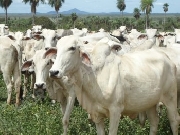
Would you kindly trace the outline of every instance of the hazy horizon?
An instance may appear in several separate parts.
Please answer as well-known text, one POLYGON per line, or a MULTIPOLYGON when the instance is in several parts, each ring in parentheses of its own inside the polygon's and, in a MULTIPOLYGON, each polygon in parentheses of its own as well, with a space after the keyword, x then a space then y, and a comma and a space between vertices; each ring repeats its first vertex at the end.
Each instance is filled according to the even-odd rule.
MULTIPOLYGON (((78 0, 65 0, 65 1, 59 11, 59 12, 66 11, 76 8, 80 10, 81 11, 83 11, 91 13, 99 13, 103 12, 107 13, 112 12, 120 12, 116 5, 117 1, 118 0, 86 0, 82 1, 78 0)), ((163 6, 164 3, 168 3, 169 5, 167 13, 180 13, 180 7, 179 9, 180 1, 180 0, 155 0, 157 1, 153 3, 154 7, 151 13, 164 13, 163 6)), ((23 0, 16 0, 10 5, 7 11, 9 13, 31 13, 30 6, 30 4, 28 3, 26 4, 21 1, 23 0)), ((139 8, 140 4, 140 0, 125 0, 126 8, 126 9, 122 12, 133 13, 134 8, 139 8)), ((42 4, 40 1, 39 6, 37 6, 37 12, 42 13, 46 13, 50 11, 55 11, 55 9, 49 5, 47 4, 42 4)), ((5 13, 5 12, 3 8, 0 8, 0 13, 5 13)))

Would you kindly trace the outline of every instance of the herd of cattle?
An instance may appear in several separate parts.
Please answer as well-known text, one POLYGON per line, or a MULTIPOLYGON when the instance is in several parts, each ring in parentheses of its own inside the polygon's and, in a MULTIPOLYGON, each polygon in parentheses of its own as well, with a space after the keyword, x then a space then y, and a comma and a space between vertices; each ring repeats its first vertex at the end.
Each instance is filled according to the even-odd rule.
POLYGON ((118 29, 111 32, 106 32, 103 28, 96 32, 90 32, 85 28, 81 30, 75 28, 67 30, 61 29, 54 30, 48 29, 42 29, 42 25, 36 25, 26 31, 26 33, 20 32, 10 32, 7 26, 0 24, 0 69, 3 74, 3 78, 7 88, 7 104, 10 104, 12 89, 15 88, 16 98, 16 104, 20 105, 20 89, 22 84, 23 88, 23 98, 26 97, 28 79, 31 78, 31 88, 34 90, 32 94, 34 98, 43 98, 46 89, 50 98, 55 101, 60 102, 63 115, 62 121, 63 125, 63 135, 67 135, 70 114, 73 108, 76 96, 83 109, 86 110, 90 119, 95 122, 98 135, 105 135, 104 126, 104 118, 108 117, 110 122, 109 127, 109 135, 116 135, 120 119, 123 115, 132 118, 139 116, 141 124, 145 121, 146 115, 150 122, 150 135, 156 135, 158 126, 160 105, 166 106, 169 120, 173 135, 178 135, 178 129, 180 121, 178 110, 180 106, 180 29, 177 29, 173 32, 158 32, 157 29, 146 29, 145 33, 138 32, 135 28, 128 32, 126 26, 122 26, 118 29), (21 75, 23 75, 24 80, 21 83, 21 75))

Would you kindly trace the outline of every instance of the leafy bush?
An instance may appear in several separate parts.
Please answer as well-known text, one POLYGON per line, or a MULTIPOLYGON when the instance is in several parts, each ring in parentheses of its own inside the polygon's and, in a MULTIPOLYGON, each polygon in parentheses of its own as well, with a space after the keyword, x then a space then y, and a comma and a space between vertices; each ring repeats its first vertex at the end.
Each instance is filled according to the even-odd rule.
POLYGON ((56 27, 54 23, 47 17, 41 16, 43 17, 35 17, 35 24, 38 25, 42 25, 44 29, 45 28, 50 29, 55 29, 56 27))

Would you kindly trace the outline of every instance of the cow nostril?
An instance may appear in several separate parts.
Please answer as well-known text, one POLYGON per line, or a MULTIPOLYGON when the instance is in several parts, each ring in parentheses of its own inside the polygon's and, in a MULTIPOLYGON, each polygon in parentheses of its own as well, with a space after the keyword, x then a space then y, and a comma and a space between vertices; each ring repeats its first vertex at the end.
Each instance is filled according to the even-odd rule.
POLYGON ((27 72, 25 71, 21 71, 22 74, 25 74, 27 72))
POLYGON ((35 84, 37 88, 43 88, 44 83, 39 83, 41 84, 35 84))
POLYGON ((60 72, 57 70, 54 70, 50 71, 50 76, 55 76, 60 72))
POLYGON ((50 47, 46 47, 45 50, 48 50, 49 48, 50 47))

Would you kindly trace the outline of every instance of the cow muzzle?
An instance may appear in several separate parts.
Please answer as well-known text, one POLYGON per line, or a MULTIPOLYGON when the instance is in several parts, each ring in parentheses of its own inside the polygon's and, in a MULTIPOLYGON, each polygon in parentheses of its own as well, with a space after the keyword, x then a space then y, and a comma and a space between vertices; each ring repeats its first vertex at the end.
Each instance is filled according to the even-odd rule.
POLYGON ((49 76, 55 78, 60 78, 58 77, 59 75, 59 71, 57 70, 50 70, 49 72, 49 76))
POLYGON ((35 83, 34 85, 34 89, 46 89, 46 84, 44 83, 35 83))

